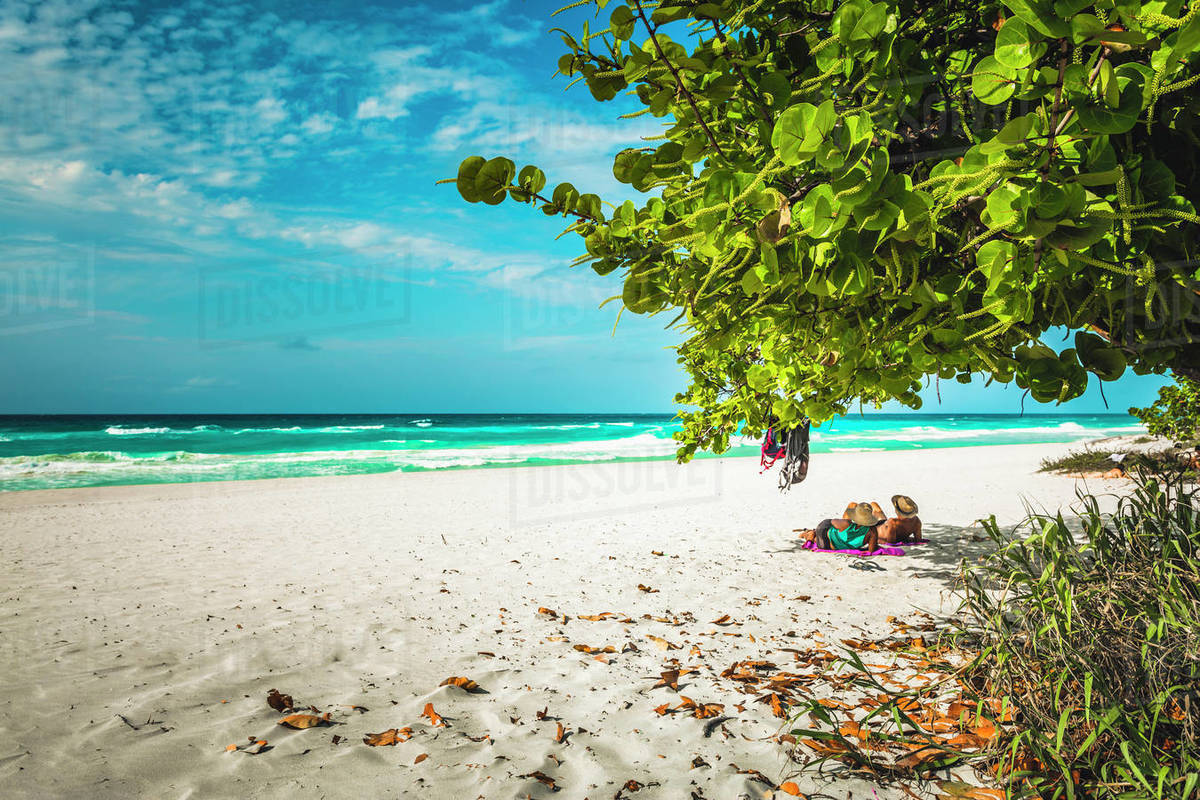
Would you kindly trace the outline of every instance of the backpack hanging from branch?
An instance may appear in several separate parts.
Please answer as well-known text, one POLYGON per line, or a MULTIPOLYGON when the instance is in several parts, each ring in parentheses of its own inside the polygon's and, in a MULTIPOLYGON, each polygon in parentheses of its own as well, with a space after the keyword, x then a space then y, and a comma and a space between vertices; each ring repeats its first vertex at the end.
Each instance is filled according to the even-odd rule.
POLYGON ((761 449, 761 471, 769 470, 777 461, 782 461, 779 480, 779 487, 781 491, 789 489, 793 484, 802 482, 807 476, 810 454, 809 444, 810 432, 810 420, 805 420, 802 425, 790 430, 780 430, 773 425, 769 427, 761 449))

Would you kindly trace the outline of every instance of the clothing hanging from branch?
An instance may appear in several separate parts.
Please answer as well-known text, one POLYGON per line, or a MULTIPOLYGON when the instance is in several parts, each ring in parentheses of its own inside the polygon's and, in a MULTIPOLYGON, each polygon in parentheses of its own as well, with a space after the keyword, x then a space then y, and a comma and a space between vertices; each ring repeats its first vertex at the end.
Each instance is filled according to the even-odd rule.
POLYGON ((762 472, 769 469, 777 462, 781 462, 779 481, 779 487, 781 491, 787 490, 794 484, 802 482, 807 476, 810 457, 809 441, 810 437, 810 421, 806 419, 803 424, 791 429, 780 429, 775 424, 769 427, 762 446, 760 464, 762 472))

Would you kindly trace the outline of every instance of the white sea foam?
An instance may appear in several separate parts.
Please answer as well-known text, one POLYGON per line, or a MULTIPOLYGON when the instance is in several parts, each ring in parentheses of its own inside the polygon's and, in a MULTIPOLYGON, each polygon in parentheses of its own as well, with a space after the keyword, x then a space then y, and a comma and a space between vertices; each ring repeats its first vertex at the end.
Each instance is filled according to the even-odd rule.
POLYGON ((171 432, 171 429, 167 427, 160 427, 130 428, 126 428, 119 426, 111 426, 105 429, 105 433, 110 435, 121 436, 163 434, 171 432))

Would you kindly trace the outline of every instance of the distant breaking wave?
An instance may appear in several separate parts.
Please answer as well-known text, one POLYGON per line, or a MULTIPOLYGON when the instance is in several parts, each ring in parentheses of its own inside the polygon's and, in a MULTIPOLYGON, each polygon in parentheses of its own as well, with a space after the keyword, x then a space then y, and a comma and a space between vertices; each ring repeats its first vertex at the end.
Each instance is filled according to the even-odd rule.
MULTIPOLYGON (((669 415, 509 415, 439 415, 417 418, 406 415, 291 415, 110 417, 106 418, 0 417, 0 491, 45 488, 420 471, 484 467, 510 467, 673 458, 679 443, 672 438, 680 423, 669 415)), ((813 453, 868 452, 991 444, 1069 442, 1104 436, 1142 434, 1145 429, 1126 415, 958 415, 878 415, 843 418, 812 430, 813 453)), ((727 456, 755 456, 761 447, 759 437, 734 436, 727 456)))

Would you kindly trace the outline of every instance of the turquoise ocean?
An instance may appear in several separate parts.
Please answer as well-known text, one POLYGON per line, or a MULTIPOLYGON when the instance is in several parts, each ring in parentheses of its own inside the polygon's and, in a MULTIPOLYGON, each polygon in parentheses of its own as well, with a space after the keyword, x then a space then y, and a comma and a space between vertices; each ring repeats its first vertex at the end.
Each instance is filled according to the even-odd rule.
MULTIPOLYGON (((383 414, 379 415, 276 415, 0 416, 0 491, 130 484, 203 481, 605 462, 672 458, 676 447, 670 435, 679 427, 670 415, 539 415, 383 414)), ((995 444, 1070 442, 1105 436, 1143 433, 1140 423, 1126 415, 1006 415, 873 414, 843 418, 813 430, 812 448, 815 453, 900 450, 995 444)), ((741 439, 727 455, 757 456, 759 442, 741 439)))

